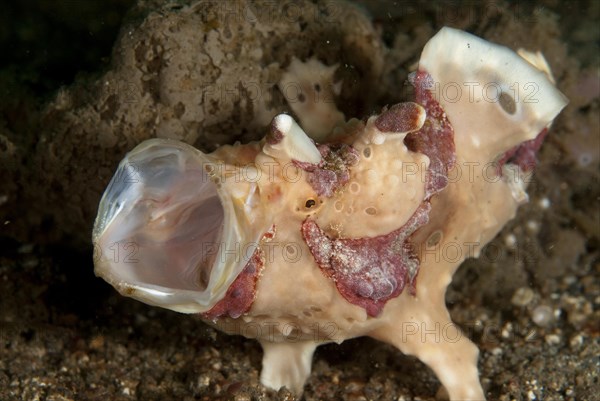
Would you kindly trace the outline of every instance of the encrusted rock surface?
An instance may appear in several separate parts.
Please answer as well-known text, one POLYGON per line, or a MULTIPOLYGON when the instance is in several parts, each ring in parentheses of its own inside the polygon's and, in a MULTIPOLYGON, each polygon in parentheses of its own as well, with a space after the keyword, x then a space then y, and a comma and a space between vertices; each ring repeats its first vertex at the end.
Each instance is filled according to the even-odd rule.
POLYGON ((69 239, 79 244, 87 243, 98 201, 118 162, 126 152, 143 140, 154 137, 177 138, 208 152, 225 143, 260 139, 274 115, 291 110, 284 94, 291 96, 292 101, 305 102, 294 84, 281 88, 277 85, 294 57, 304 60, 313 57, 325 65, 338 66, 330 85, 341 82, 336 98, 323 98, 324 102, 335 102, 340 110, 350 116, 367 114, 378 91, 384 59, 384 45, 364 11, 338 2, 297 2, 278 5, 270 1, 199 1, 183 4, 179 2, 140 1, 130 13, 130 19, 124 23, 114 48, 110 68, 98 78, 60 89, 55 98, 42 110, 35 144, 15 148, 11 138, 18 133, 9 132, 1 137, 2 160, 15 158, 14 154, 26 159, 24 168, 8 176, 23 183, 15 189, 9 186, 1 191, 6 196, 7 210, 4 220, 11 220, 8 230, 23 239, 32 234, 41 239, 69 239), (16 205, 25 203, 30 205, 25 219, 16 212, 16 205), (45 232, 32 229, 42 224, 45 232))

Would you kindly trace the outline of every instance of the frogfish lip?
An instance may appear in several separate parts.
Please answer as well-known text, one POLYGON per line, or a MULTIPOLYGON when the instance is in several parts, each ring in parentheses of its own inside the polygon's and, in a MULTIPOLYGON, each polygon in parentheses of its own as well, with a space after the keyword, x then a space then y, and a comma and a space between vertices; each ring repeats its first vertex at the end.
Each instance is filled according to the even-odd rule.
MULTIPOLYGON (((185 313, 199 313, 208 311, 224 296, 228 288, 251 258, 262 235, 260 224, 250 224, 244 205, 249 199, 236 199, 245 183, 226 184, 226 178, 219 175, 218 160, 184 143, 166 139, 151 139, 140 144, 122 160, 102 197, 92 236, 95 249, 95 274, 103 278, 121 293, 146 303, 185 313), (233 192, 231 185, 238 185, 233 192)), ((247 191, 248 196, 256 196, 255 191, 247 191)))

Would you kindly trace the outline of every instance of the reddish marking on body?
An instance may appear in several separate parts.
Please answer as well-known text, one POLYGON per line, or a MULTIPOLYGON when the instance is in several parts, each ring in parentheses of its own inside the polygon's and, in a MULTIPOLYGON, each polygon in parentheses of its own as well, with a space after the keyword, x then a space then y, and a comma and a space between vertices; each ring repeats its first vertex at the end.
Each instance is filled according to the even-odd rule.
POLYGON ((350 168, 358 163, 359 159, 358 152, 352 146, 342 143, 337 144, 322 144, 317 146, 322 158, 321 164, 315 164, 293 160, 294 164, 298 167, 308 172, 307 177, 307 181, 319 196, 330 197, 338 190, 344 186, 350 179, 350 168))
POLYGON ((385 132, 404 133, 413 131, 417 129, 421 114, 421 109, 414 103, 408 102, 404 103, 396 104, 381 113, 376 119, 374 123, 378 130, 385 132))
POLYGON ((209 320, 213 320, 225 316, 233 318, 237 318, 248 311, 253 304, 256 294, 256 285, 260 272, 264 265, 264 260, 262 251, 258 247, 246 265, 228 289, 223 299, 216 303, 209 311, 202 313, 202 317, 209 320))
POLYGON ((278 129, 274 119, 273 119, 270 126, 270 129, 266 136, 266 142, 269 144, 273 145, 277 144, 283 140, 284 136, 284 134, 278 129))
MULTIPOLYGON (((259 245, 246 265, 228 289, 223 299, 218 302, 208 311, 202 314, 203 318, 211 320, 226 316, 233 318, 237 318, 248 311, 252 305, 256 297, 256 284, 264 265, 264 255, 259 245)), ((276 236, 276 226, 272 225, 269 230, 263 234, 261 241, 270 241, 276 236)))
POLYGON ((433 84, 431 76, 423 70, 418 70, 412 79, 412 83, 415 87, 416 102, 422 105, 427 114, 423 127, 418 131, 407 135, 404 142, 410 151, 422 153, 429 157, 430 163, 426 187, 426 199, 444 189, 448 183, 448 172, 455 163, 454 131, 443 109, 435 99, 430 90, 433 84))
POLYGON ((351 303, 363 307, 369 316, 374 317, 379 315, 388 300, 398 296, 408 284, 414 295, 419 262, 413 253, 408 239, 418 228, 427 223, 430 205, 425 201, 402 227, 385 235, 355 239, 333 238, 329 236, 319 227, 315 221, 308 218, 302 223, 301 232, 316 262, 324 274, 333 280, 340 294, 351 303))
POLYGON ((537 163, 536 155, 543 143, 549 130, 545 127, 534 139, 526 141, 514 147, 505 153, 498 161, 498 174, 501 175, 502 166, 507 163, 515 164, 519 166, 522 171, 527 172, 532 171, 535 167, 537 163))
POLYGON ((276 225, 272 225, 270 229, 266 232, 263 235, 263 240, 268 241, 272 240, 275 237, 276 233, 276 225))
MULTIPOLYGON (((333 280, 340 294, 351 303, 363 307, 369 316, 374 317, 379 315, 388 300, 400 295, 407 284, 413 296, 416 292, 416 281, 420 262, 413 252, 410 238, 415 231, 428 222, 431 197, 445 188, 448 183, 448 172, 455 162, 454 131, 443 110, 430 91, 431 77, 425 71, 420 71, 415 74, 413 81, 416 87, 416 101, 423 106, 427 114, 425 122, 420 130, 407 135, 405 143, 409 150, 427 155, 430 160, 425 183, 425 195, 423 201, 406 223, 399 228, 385 235, 369 238, 334 238, 326 234, 315 221, 308 218, 302 223, 301 232, 306 243, 317 264, 325 275, 333 280)), ((375 121, 376 127, 383 132, 402 132, 417 126, 418 109, 412 104, 393 106, 381 114, 375 121)))

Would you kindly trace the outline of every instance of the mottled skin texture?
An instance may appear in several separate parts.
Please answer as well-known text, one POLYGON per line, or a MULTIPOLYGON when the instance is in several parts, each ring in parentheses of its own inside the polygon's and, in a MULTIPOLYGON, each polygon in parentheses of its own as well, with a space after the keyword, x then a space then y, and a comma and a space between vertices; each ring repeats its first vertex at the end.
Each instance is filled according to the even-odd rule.
POLYGON ((314 221, 307 218, 301 228, 303 237, 309 248, 313 257, 325 275, 335 282, 340 293, 348 302, 363 307, 371 318, 379 316, 388 300, 398 296, 406 286, 410 286, 414 295, 416 276, 419 262, 414 255, 407 239, 416 229, 427 222, 428 205, 422 205, 408 222, 397 230, 386 235, 370 238, 344 239, 329 237, 314 221))
MULTIPOLYGON (((407 354, 416 356, 436 373, 452 400, 480 400, 485 398, 477 374, 477 349, 450 320, 443 295, 455 271, 465 258, 475 256, 513 216, 525 197, 519 164, 540 145, 533 140, 564 106, 566 100, 539 71, 507 49, 494 46, 468 34, 445 28, 425 47, 420 65, 411 82, 416 86, 416 102, 393 106, 363 122, 351 119, 317 147, 288 115, 276 116, 269 135, 259 143, 221 147, 210 155, 197 155, 198 160, 208 159, 217 167, 211 173, 228 218, 236 225, 225 229, 229 241, 256 242, 256 252, 249 262, 228 261, 210 267, 210 282, 216 285, 231 277, 220 272, 238 272, 224 295, 211 300, 212 288, 199 288, 199 302, 175 306, 186 311, 199 311, 212 324, 229 333, 241 334, 258 339, 265 350, 260 382, 275 389, 285 386, 300 394, 310 371, 311 357, 317 345, 365 335, 387 342, 407 354), (435 81, 483 82, 490 77, 490 64, 501 88, 514 78, 501 68, 537 81, 549 101, 538 104, 517 104, 510 110, 496 102, 465 98, 452 101, 433 95, 435 81), (501 174, 490 179, 479 171, 461 178, 461 167, 491 165, 513 149, 518 149, 506 161, 501 174), (463 58, 471 60, 465 68, 463 58)), ((146 291, 146 297, 159 305, 163 296, 154 297, 154 291, 146 291)), ((190 157, 190 171, 198 170, 190 157)), ((172 194, 173 203, 180 194, 172 194)))
MULTIPOLYGON (((324 169, 325 163, 310 168, 297 162, 301 179, 290 182, 282 175, 287 160, 278 160, 274 179, 258 183, 277 232, 272 242, 281 245, 274 251, 274 258, 266 261, 262 275, 257 282, 255 302, 241 321, 225 317, 212 322, 220 328, 231 333, 244 333, 244 327, 260 327, 254 331, 265 350, 261 380, 272 387, 285 385, 299 392, 309 372, 308 366, 314 348, 321 343, 368 335, 390 342, 404 351, 418 355, 421 332, 411 332, 411 338, 403 338, 404 325, 415 327, 425 324, 433 330, 439 322, 450 323, 443 301, 443 289, 450 280, 438 273, 429 288, 420 284, 423 271, 419 270, 420 246, 410 237, 429 220, 430 200, 449 183, 446 178, 454 160, 451 126, 433 98, 426 98, 427 117, 416 126, 416 104, 395 105, 364 123, 352 122, 347 127, 348 136, 335 136, 335 143, 350 145, 359 158, 349 169, 350 177, 344 185, 335 187, 331 195, 312 179, 317 169, 324 169), (285 256, 285 244, 296 244, 300 258, 294 261, 285 256), (409 147, 405 145, 406 131, 415 132, 409 147), (359 200, 369 199, 363 210, 350 200, 359 200), (416 149, 426 149, 436 159, 435 163, 416 149), (402 127, 404 132, 388 131, 402 127), (347 203, 340 209, 342 199, 347 203), (385 131, 378 130, 377 122, 385 131), (407 285, 412 291, 403 291, 407 285)), ((446 377, 457 358, 465 358, 467 379, 450 393, 465 398, 481 396, 474 362, 477 352, 467 339, 463 338, 453 345, 448 363, 428 362, 446 377)), ((216 152, 226 162, 232 161, 233 147, 216 152)), ((260 152, 256 156, 257 166, 264 162, 260 152)), ((439 345, 439 353, 444 354, 446 345, 439 345)), ((444 383, 452 388, 453 378, 444 383)))
POLYGON ((257 249, 250 260, 228 289, 224 298, 222 299, 208 311, 202 314, 203 319, 216 319, 223 316, 227 316, 233 318, 238 318, 249 310, 255 298, 255 290, 256 282, 264 265, 264 256, 261 250, 257 249))
POLYGON ((534 139, 525 142, 517 146, 504 154, 502 158, 498 161, 498 165, 500 168, 508 162, 518 165, 523 171, 532 171, 535 167, 537 163, 537 159, 536 156, 538 151, 541 147, 548 133, 548 129, 544 128, 534 139))
POLYGON ((455 157, 454 131, 443 109, 433 96, 428 85, 433 81, 427 72, 420 70, 415 73, 413 80, 416 102, 422 105, 427 111, 427 116, 422 128, 417 132, 408 135, 405 142, 408 148, 416 152, 421 152, 428 156, 432 165, 428 170, 427 194, 430 196, 446 187, 448 183, 448 171, 454 166, 455 157))
POLYGON ((355 149, 345 143, 339 144, 322 144, 318 146, 319 151, 322 157, 322 162, 318 165, 301 162, 294 160, 295 165, 308 172, 307 180, 312 187, 319 196, 331 197, 334 193, 344 187, 348 182, 350 178, 350 168, 359 161, 359 156, 355 149))
MULTIPOLYGON (((411 80, 416 88, 416 100, 427 112, 424 122, 411 133, 383 134, 381 130, 410 130, 420 109, 412 104, 397 105, 368 120, 366 124, 355 123, 342 130, 349 134, 345 137, 334 136, 333 140, 351 144, 361 156, 359 163, 351 168, 351 180, 337 193, 348 199, 386 199, 380 203, 401 205, 411 213, 391 220, 397 223, 393 228, 383 223, 385 213, 361 217, 362 230, 352 230, 353 218, 340 215, 336 219, 328 206, 337 199, 320 199, 317 210, 306 212, 302 227, 303 238, 302 255, 309 252, 312 257, 303 257, 302 263, 292 264, 280 259, 265 267, 264 275, 257 283, 257 299, 243 321, 247 324, 256 324, 263 328, 258 337, 264 349, 262 382, 275 388, 285 385, 299 392, 306 377, 313 350, 320 343, 367 335, 394 345, 406 354, 414 355, 433 369, 453 400, 480 400, 485 398, 478 379, 477 364, 478 350, 452 322, 445 306, 444 294, 454 272, 465 258, 477 256, 480 250, 514 214, 523 196, 515 196, 520 184, 501 179, 486 179, 481 173, 460 180, 460 168, 468 165, 486 166, 509 151, 516 170, 539 146, 541 139, 534 140, 529 126, 542 125, 533 119, 536 112, 523 111, 523 126, 512 117, 499 115, 492 118, 508 120, 490 132, 461 128, 461 148, 455 148, 452 119, 459 121, 463 113, 475 113, 470 118, 486 119, 471 104, 450 116, 430 91, 431 78, 426 70, 420 69, 411 80), (427 207, 426 218, 417 220, 421 226, 402 247, 404 259, 395 254, 386 260, 388 245, 384 239, 418 214, 419 207, 427 207), (384 177, 395 174, 397 168, 405 174, 413 166, 408 155, 421 155, 426 167, 418 171, 421 181, 404 183, 396 191, 384 177), (383 284, 364 290, 366 278, 387 262, 394 265, 398 287, 390 289, 383 284), (415 291, 402 291, 412 251, 419 262, 415 291), (382 174, 364 174, 361 168, 372 156, 381 160, 382 174), (348 263, 348 255, 367 255, 375 250, 377 257, 361 259, 355 272, 346 272, 354 263, 348 263), (403 202, 400 197, 417 187, 417 201, 403 202), (367 230, 371 220, 388 230, 367 230), (364 187, 358 184, 377 189, 368 195, 358 193, 364 187), (451 247, 459 253, 449 258, 445 251, 451 247), (318 330, 332 323, 335 330, 318 330), (317 267, 325 274, 319 276, 317 267)), ((298 242, 298 219, 286 218, 280 240, 298 242)), ((219 327, 233 333, 241 333, 239 323, 226 319, 219 322, 219 327)), ((291 209, 274 207, 288 217, 291 209)), ((310 195, 310 189, 300 185, 301 190, 310 195)), ((276 193, 287 194, 290 186, 276 193)))
MULTIPOLYGON (((405 302, 414 303, 419 297, 419 257, 410 237, 417 229, 427 223, 431 197, 448 185, 447 174, 454 160, 453 130, 436 101, 423 92, 424 104, 428 107, 426 119, 417 118, 423 109, 413 103, 395 105, 364 123, 351 122, 346 129, 349 135, 335 137, 335 145, 319 145, 324 161, 317 166, 291 160, 299 166, 302 179, 289 182, 282 175, 285 159, 275 169, 275 179, 258 183, 278 230, 273 243, 282 245, 265 264, 262 276, 257 282, 256 300, 245 316, 244 323, 261 327, 259 339, 265 349, 263 381, 273 387, 286 385, 299 392, 309 370, 302 370, 292 378, 280 373, 306 365, 318 343, 337 341, 361 335, 381 337, 380 333, 401 331, 406 320, 396 320, 385 305, 389 300, 402 299, 392 310, 406 308, 405 302), (358 155, 346 168, 350 176, 339 185, 339 180, 315 180, 326 175, 321 171, 333 171, 326 161, 329 148, 344 149, 350 149, 345 154, 358 155), (363 199, 366 187, 372 191, 369 207, 362 210, 354 208, 345 216, 339 206, 340 199, 363 199), (300 260, 282 257, 286 245, 292 243, 299 247, 300 260), (299 352, 297 363, 282 362, 299 352), (435 162, 417 151, 425 148, 435 162), (404 139, 411 130, 413 136, 406 147, 404 139), (412 291, 402 292, 407 284, 412 291), (369 233, 358 237, 356 232, 369 233)), ((241 332, 240 321, 224 318, 213 322, 220 328, 232 332, 241 332)), ((216 152, 228 163, 232 147, 216 152)), ((419 314, 421 305, 406 309, 419 314)), ((280 132, 272 132, 267 138, 282 137, 280 132)), ((259 152, 256 164, 260 165, 262 156, 259 152)))

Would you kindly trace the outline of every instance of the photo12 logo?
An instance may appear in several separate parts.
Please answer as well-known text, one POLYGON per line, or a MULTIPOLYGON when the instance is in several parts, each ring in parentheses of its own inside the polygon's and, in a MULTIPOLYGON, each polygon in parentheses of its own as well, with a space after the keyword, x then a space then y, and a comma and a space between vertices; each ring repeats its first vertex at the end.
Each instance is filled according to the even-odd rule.
POLYGON ((510 85, 503 84, 494 81, 486 82, 451 82, 443 83, 424 80, 423 87, 432 93, 435 100, 439 102, 452 103, 465 102, 474 103, 482 101, 490 103, 498 103, 508 114, 514 114, 518 103, 538 103, 539 84, 532 82, 522 83, 514 82, 510 85))

